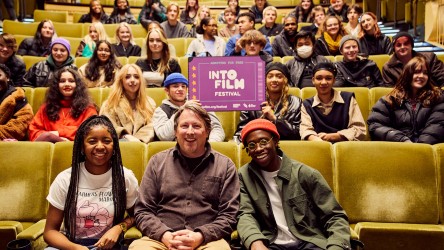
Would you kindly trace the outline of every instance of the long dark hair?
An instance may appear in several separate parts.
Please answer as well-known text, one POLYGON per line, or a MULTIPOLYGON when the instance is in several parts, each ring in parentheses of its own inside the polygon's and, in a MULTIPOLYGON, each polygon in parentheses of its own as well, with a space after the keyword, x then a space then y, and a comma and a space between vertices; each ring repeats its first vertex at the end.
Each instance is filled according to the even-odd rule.
POLYGON ((113 81, 115 74, 115 70, 116 68, 120 69, 122 66, 120 62, 117 59, 112 49, 111 45, 108 41, 104 40, 99 40, 96 44, 92 57, 89 60, 87 65, 85 69, 85 75, 87 79, 94 81, 100 78, 100 71, 99 67, 100 65, 100 61, 98 55, 98 50, 99 46, 103 43, 107 44, 110 51, 110 56, 107 62, 104 66, 105 76, 105 82, 109 82, 113 81))
MULTIPOLYGON (((188 4, 189 0, 186 1, 185 10, 184 10, 187 14, 191 9, 191 8, 188 4)), ((197 14, 197 12, 198 8, 199 10, 199 5, 198 0, 196 0, 196 4, 195 4, 194 8, 197 14)))
POLYGON ((94 16, 94 13, 92 8, 93 2, 99 2, 100 6, 101 6, 101 10, 100 17, 101 17, 106 14, 104 10, 103 6, 100 1, 101 0, 91 0, 89 6, 89 13, 88 13, 91 17, 94 16))
MULTIPOLYGON (((119 9, 117 5, 118 0, 114 0, 114 5, 113 10, 110 16, 113 17, 113 16, 117 16, 119 13, 119 9)), ((128 0, 126 0, 127 6, 126 10, 124 11, 128 14, 132 14, 131 11, 130 6, 128 0)))
POLYGON ((393 109, 396 105, 400 106, 404 101, 409 99, 414 98, 413 93, 412 85, 413 77, 417 68, 424 66, 427 71, 428 79, 424 87, 419 90, 416 96, 417 100, 425 107, 429 107, 433 105, 438 101, 442 94, 441 89, 434 84, 431 78, 432 72, 431 74, 430 68, 426 60, 423 56, 416 56, 409 61, 404 67, 402 72, 392 91, 385 97, 386 101, 390 104, 393 109))
POLYGON ((204 32, 203 25, 208 26, 209 22, 213 19, 210 15, 210 17, 206 17, 203 19, 201 21, 199 25, 199 26, 196 27, 196 33, 201 34, 205 33, 204 32))
POLYGON ((55 121, 59 120, 59 111, 62 106, 61 102, 64 98, 59 89, 59 83, 62 73, 67 72, 71 73, 75 79, 76 85, 72 98, 71 110, 70 113, 73 118, 78 118, 89 105, 93 105, 89 95, 85 84, 82 80, 80 74, 74 69, 69 67, 65 67, 55 72, 56 73, 53 81, 50 85, 47 91, 45 99, 46 106, 44 111, 50 121, 55 121))
POLYGON ((113 140, 113 153, 110 160, 110 166, 112 170, 112 187, 114 210, 114 214, 113 225, 115 225, 123 220, 126 208, 126 192, 125 181, 118 136, 110 120, 105 116, 94 115, 85 120, 80 126, 76 134, 73 147, 72 166, 71 177, 66 199, 65 203, 64 222, 68 239, 74 242, 76 234, 76 216, 79 178, 80 168, 80 163, 86 161, 83 151, 84 140, 86 136, 94 126, 104 126, 108 131, 110 133, 113 140))
POLYGON ((49 19, 44 19, 38 24, 36 32, 34 35, 34 40, 38 47, 42 47, 43 46, 43 42, 42 38, 41 31, 45 23, 49 23, 52 26, 53 30, 53 38, 55 34, 56 34, 54 26, 51 20, 49 19))

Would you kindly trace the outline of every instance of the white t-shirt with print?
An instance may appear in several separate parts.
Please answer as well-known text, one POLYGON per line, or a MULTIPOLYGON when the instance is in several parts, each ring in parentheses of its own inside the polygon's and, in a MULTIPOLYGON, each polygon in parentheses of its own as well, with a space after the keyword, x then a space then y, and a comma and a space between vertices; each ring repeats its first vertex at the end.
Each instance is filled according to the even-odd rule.
MULTIPOLYGON (((114 210, 112 188, 112 169, 101 175, 94 175, 88 172, 82 162, 80 166, 78 193, 76 215, 76 239, 98 239, 108 230, 113 226, 114 210)), ((48 202, 57 209, 64 211, 64 208, 71 177, 71 167, 59 173, 49 189, 49 193, 47 197, 48 202)), ((126 204, 126 208, 128 209, 134 206, 138 193, 138 182, 132 171, 124 167, 124 171, 126 192, 127 199, 126 204)))

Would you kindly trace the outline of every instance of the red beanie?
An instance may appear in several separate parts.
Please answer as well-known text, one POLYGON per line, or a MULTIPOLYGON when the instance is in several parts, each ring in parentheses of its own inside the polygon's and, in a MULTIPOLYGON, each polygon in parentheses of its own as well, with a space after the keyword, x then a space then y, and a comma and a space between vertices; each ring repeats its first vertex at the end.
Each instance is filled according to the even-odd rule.
POLYGON ((264 119, 256 119, 247 123, 241 132, 241 139, 244 144, 245 140, 248 134, 253 131, 258 130, 264 130, 269 132, 274 135, 272 136, 279 140, 280 136, 275 125, 271 121, 264 119))

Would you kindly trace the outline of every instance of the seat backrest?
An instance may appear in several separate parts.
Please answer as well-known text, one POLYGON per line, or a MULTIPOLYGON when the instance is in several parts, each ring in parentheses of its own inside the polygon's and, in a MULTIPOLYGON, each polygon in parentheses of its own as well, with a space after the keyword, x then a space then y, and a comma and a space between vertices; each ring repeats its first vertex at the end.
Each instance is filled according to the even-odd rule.
POLYGON ((177 57, 180 67, 181 67, 181 71, 182 73, 185 77, 185 78, 189 79, 189 74, 188 70, 189 72, 188 65, 189 61, 187 60, 190 58, 183 56, 178 58, 177 57))
POLYGON ((30 87, 21 87, 24 89, 26 98, 29 104, 32 105, 33 101, 33 96, 34 88, 30 87))
POLYGON ((51 166, 51 157, 53 148, 53 144, 48 142, 15 142, 11 143, 0 143, 0 197, 3 197, 4 202, 0 202, 0 221, 7 220, 25 222, 35 222, 46 217, 46 212, 47 206, 46 197, 48 193, 49 174, 49 170, 51 166))
POLYGON ((299 25, 298 26, 297 31, 299 31, 303 28, 301 27, 310 26, 313 24, 311 23, 310 23, 306 22, 308 23, 302 22, 297 24, 299 25))
POLYGON ((130 24, 130 25, 133 35, 134 38, 138 38, 145 39, 147 35, 147 31, 142 25, 138 24, 130 24))
POLYGON ((350 223, 365 222, 401 223, 424 224, 437 224, 439 219, 438 202, 438 178, 432 146, 425 144, 390 142, 340 142, 333 145, 334 158, 334 176, 336 195, 339 202, 348 214, 350 223))
POLYGON ((66 11, 53 11, 41 10, 35 9, 34 12, 34 22, 40 22, 46 19, 50 19, 53 22, 67 23, 68 21, 68 12, 66 11))
POLYGON ((70 54, 73 56, 75 56, 76 53, 78 48, 79 47, 81 42, 83 38, 75 37, 63 37, 66 39, 70 42, 71 49, 70 50, 70 54))
POLYGON ((103 25, 107 34, 109 38, 114 38, 115 36, 116 30, 118 26, 118 24, 105 24, 103 25))
POLYGON ((162 151, 170 148, 175 146, 177 142, 173 141, 155 141, 153 142, 148 143, 147 148, 147 161, 148 163, 152 156, 162 151))
POLYGON ((282 63, 285 64, 289 61, 295 57, 293 56, 285 56, 283 57, 282 58, 282 63))
POLYGON ((210 143, 212 148, 213 149, 226 156, 230 158, 234 163, 237 169, 238 168, 239 168, 238 148, 236 143, 232 141, 230 142, 212 142, 210 143))
POLYGON ((74 63, 78 68, 79 68, 84 65, 87 64, 90 58, 84 57, 76 57, 74 63))
MULTIPOLYGON (((86 14, 82 12, 74 12, 72 13, 73 17, 73 23, 78 23, 83 14, 86 14)), ((85 4, 89 4, 89 0, 88 3, 85 4)), ((84 0, 80 0, 82 1, 84 0)))
POLYGON ((233 111, 225 111, 223 112, 215 112, 216 115, 221 123, 222 126, 224 130, 225 136, 225 141, 228 141, 232 139, 234 134, 235 133, 237 124, 233 121, 235 121, 235 112, 233 111))
MULTIPOLYGON (((326 142, 306 141, 280 141, 279 146, 286 155, 290 158, 298 161, 318 170, 324 177, 331 188, 334 189, 333 180, 333 159, 331 147, 331 143, 326 142)), ((240 166, 244 165, 251 161, 251 157, 247 153, 242 144, 239 145, 240 162, 240 166)))
MULTIPOLYGON (((83 24, 79 23, 54 23, 54 27, 56 31, 58 36, 66 38, 66 37, 79 38, 83 38, 83 24)), ((73 46, 72 43, 71 46, 73 46)))
POLYGON ((378 55, 370 55, 368 59, 374 61, 378 67, 381 72, 382 72, 383 66, 389 61, 390 57, 390 55, 386 54, 382 54, 378 55))
POLYGON ((301 89, 300 89, 297 87, 290 87, 289 90, 289 94, 299 97, 301 97, 301 89))
POLYGON ((176 55, 177 57, 181 57, 185 56, 186 52, 188 48, 186 46, 186 39, 188 38, 170 38, 166 40, 168 40, 168 44, 172 44, 175 48, 176 50, 176 55))
POLYGON ((382 87, 376 87, 371 89, 370 90, 370 102, 369 106, 370 110, 369 109, 370 113, 372 108, 380 98, 388 94, 394 88, 382 87))
POLYGON ((31 104, 34 114, 36 114, 42 104, 44 103, 47 89, 49 89, 46 87, 36 87, 38 88, 34 88, 32 102, 32 104, 31 104))
POLYGON ((97 87, 93 87, 95 88, 88 88, 88 92, 92 100, 97 106, 100 109, 102 102, 102 93, 101 88, 97 87))
POLYGON ((9 20, 5 19, 3 22, 3 33, 7 33, 17 35, 27 35, 33 37, 34 37, 35 34, 39 23, 37 22, 31 23, 27 23, 9 20))
POLYGON ((22 58, 25 64, 26 68, 26 70, 28 70, 35 64, 41 61, 47 60, 46 59, 46 57, 34 56, 24 55, 26 56, 22 56, 22 58))
POLYGON ((168 98, 165 91, 165 88, 161 87, 156 87, 158 88, 146 88, 146 94, 153 99, 156 103, 156 107, 159 107, 164 99, 168 98))
POLYGON ((438 190, 439 196, 440 224, 444 224, 444 143, 440 143, 442 144, 437 144, 433 145, 433 149, 434 149, 437 166, 438 171, 439 175, 438 190))

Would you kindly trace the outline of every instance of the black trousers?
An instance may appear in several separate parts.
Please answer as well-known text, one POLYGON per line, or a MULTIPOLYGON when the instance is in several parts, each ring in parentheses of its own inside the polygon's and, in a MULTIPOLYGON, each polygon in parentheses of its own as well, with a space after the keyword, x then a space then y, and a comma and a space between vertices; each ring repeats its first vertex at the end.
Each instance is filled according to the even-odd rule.
MULTIPOLYGON (((8 13, 11 20, 16 20, 17 18, 14 7, 14 3, 13 0, 2 0, 8 13)), ((0 20, 3 20, 4 18, 3 14, 0 8, 0 20)))
POLYGON ((300 240, 298 240, 298 242, 281 245, 273 244, 275 243, 271 244, 270 243, 269 250, 323 250, 323 249, 311 243, 300 240))

